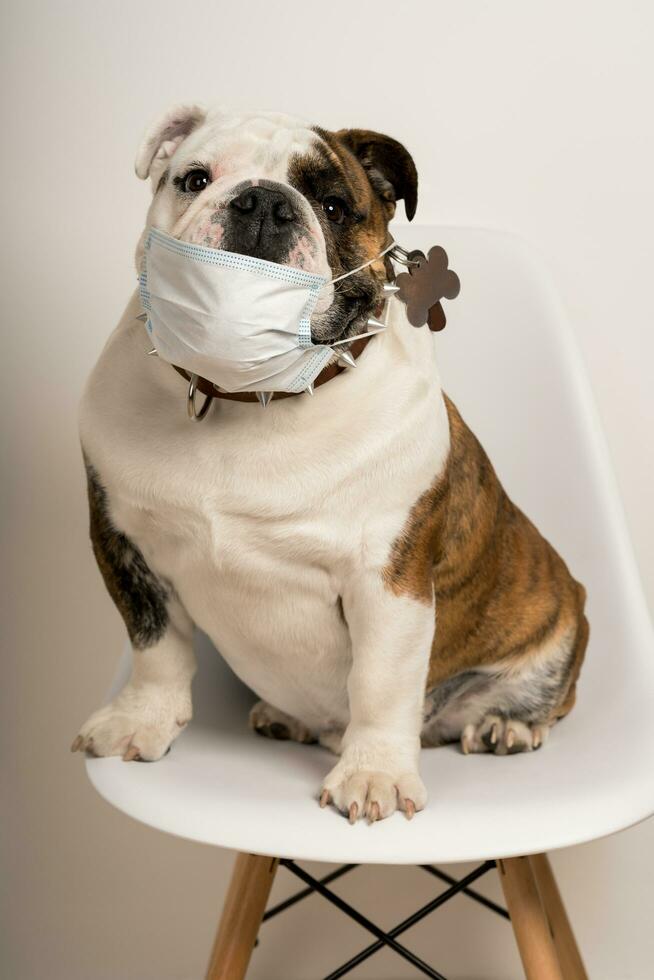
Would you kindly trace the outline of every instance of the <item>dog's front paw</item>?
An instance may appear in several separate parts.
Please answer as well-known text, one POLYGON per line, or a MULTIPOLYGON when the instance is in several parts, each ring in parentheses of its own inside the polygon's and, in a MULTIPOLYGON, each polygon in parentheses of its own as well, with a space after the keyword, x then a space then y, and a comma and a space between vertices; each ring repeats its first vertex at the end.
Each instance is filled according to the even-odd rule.
POLYGON ((190 696, 185 693, 149 690, 145 692, 127 686, 116 699, 90 716, 71 745, 71 751, 86 751, 95 756, 120 756, 126 761, 155 761, 161 758, 192 717, 190 696))
POLYGON ((342 757, 323 782, 320 800, 321 807, 332 803, 354 823, 358 818, 367 818, 371 823, 389 816, 397 809, 403 810, 407 818, 411 819, 416 812, 423 809, 427 800, 426 788, 416 769, 400 762, 389 766, 386 759, 373 767, 362 766, 356 757, 361 753, 345 751, 342 757))

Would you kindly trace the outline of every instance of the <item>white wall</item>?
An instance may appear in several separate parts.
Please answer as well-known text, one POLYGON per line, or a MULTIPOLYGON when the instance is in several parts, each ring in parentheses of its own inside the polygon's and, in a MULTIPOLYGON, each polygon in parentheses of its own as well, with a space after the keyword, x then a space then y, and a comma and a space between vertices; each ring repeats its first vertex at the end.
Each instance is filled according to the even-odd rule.
MULTIPOLYGON (((293 111, 329 127, 375 127, 406 141, 422 174, 418 220, 488 224, 517 231, 537 246, 558 282, 587 364, 611 448, 650 605, 654 605, 654 467, 652 463, 654 328, 652 289, 654 15, 648 2, 524 2, 300 3, 98 2, 28 0, 3 11, 2 54, 3 325, 2 422, 7 444, 4 598, 10 627, 3 655, 4 799, 12 805, 4 821, 8 904, 0 973, 13 980, 49 977, 53 980, 192 980, 202 973, 232 856, 151 832, 110 809, 95 796, 83 777, 81 760, 65 753, 78 724, 103 695, 116 661, 123 629, 103 589, 87 543, 84 490, 75 429, 75 407, 83 381, 134 283, 131 253, 145 213, 148 190, 133 177, 132 160, 143 126, 170 102, 187 98, 293 111)), ((654 847, 654 822, 617 837, 555 855, 554 862, 594 980, 647 980, 654 960, 650 879, 654 847)), ((314 898, 270 926, 251 969, 254 980, 317 978, 359 945, 359 932, 314 898)), ((521 974, 507 927, 459 899, 458 904, 416 930, 415 948, 451 977, 513 979, 521 974)), ((387 925, 427 899, 431 885, 418 870, 361 869, 339 889, 387 925)), ((355 976, 411 976, 390 954, 383 954, 355 976)), ((597 731, 599 753, 612 732, 597 731)))

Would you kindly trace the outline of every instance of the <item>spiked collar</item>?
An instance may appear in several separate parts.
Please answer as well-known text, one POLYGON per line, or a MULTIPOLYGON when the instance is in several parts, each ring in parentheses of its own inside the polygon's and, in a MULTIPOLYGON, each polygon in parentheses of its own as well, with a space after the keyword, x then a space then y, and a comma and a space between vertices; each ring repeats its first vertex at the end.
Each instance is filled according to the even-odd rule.
MULTIPOLYGON (((371 334, 353 341, 347 351, 342 351, 339 360, 330 363, 323 369, 313 382, 311 388, 319 386, 334 378, 348 367, 352 366, 370 340, 376 335, 371 334)), ((208 397, 214 397, 245 402, 266 402, 259 393, 253 391, 237 392, 226 392, 216 387, 211 381, 196 375, 195 387, 200 392, 208 397)), ((274 395, 275 399, 293 397, 300 393, 279 391, 260 394, 272 396, 267 401, 274 395)), ((172 365, 180 375, 190 382, 193 376, 182 368, 176 365, 172 365)), ((310 394, 312 389, 306 389, 310 394)))
MULTIPOLYGON (((253 403, 259 403, 265 408, 273 398, 277 399, 292 397, 306 393, 313 394, 313 389, 331 380, 348 368, 356 366, 356 361, 371 339, 386 326, 376 318, 382 315, 385 303, 384 299, 375 310, 375 316, 368 319, 367 326, 371 329, 370 333, 354 340, 339 350, 335 350, 336 359, 327 365, 304 392, 298 393, 281 391, 277 392, 227 392, 220 389, 206 378, 191 373, 176 365, 172 365, 175 371, 184 378, 188 384, 187 395, 187 407, 189 418, 194 421, 203 420, 214 398, 253 403), (205 396, 204 404, 198 409, 196 405, 196 395, 198 391, 205 396)), ((384 285, 385 294, 396 292, 397 288, 391 284, 384 285)))

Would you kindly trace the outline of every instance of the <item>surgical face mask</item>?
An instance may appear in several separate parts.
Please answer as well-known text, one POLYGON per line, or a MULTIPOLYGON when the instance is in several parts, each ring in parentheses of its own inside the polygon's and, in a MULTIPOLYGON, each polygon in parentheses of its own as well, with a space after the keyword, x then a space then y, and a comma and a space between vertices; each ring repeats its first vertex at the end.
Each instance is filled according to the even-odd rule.
MULTIPOLYGON (((150 229, 145 244, 143 271, 140 277, 140 297, 147 315, 146 328, 160 358, 207 379, 225 392, 302 392, 309 387, 338 349, 338 344, 313 344, 309 323, 322 289, 368 266, 394 247, 394 242, 372 260, 334 279, 250 256, 184 243, 158 230, 150 229)), ((384 327, 372 320, 374 328, 360 337, 384 327)))

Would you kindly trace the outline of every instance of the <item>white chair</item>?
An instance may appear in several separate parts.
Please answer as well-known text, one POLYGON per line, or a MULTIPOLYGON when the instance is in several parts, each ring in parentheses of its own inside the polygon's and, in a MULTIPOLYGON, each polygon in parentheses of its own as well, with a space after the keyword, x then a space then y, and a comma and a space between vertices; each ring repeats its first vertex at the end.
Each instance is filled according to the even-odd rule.
MULTIPOLYGON (((442 383, 486 448, 506 489, 562 554, 575 576, 587 586, 591 639, 579 682, 577 707, 555 728, 542 752, 514 756, 464 755, 454 746, 422 751, 422 773, 431 795, 427 808, 409 824, 401 813, 372 827, 362 822, 352 826, 333 810, 318 808, 317 791, 334 758, 321 748, 258 738, 247 727, 247 711, 253 699, 203 637, 199 635, 194 720, 164 759, 153 765, 124 764, 120 759, 87 759, 88 775, 101 796, 129 815, 162 831, 240 851, 207 975, 208 980, 237 980, 244 977, 279 859, 311 889, 343 907, 325 883, 315 881, 295 861, 432 865, 475 860, 487 863, 448 892, 462 890, 496 863, 528 980, 582 980, 586 975, 544 852, 618 832, 654 813, 653 757, 654 639, 629 543, 619 499, 586 377, 553 287, 533 254, 514 236, 479 229, 414 227, 395 229, 400 243, 411 248, 443 244, 463 284, 459 299, 447 305, 448 327, 438 338, 442 383)), ((442 976, 408 952, 398 938, 406 923, 387 934, 346 906, 371 935, 374 948, 389 944, 427 976, 442 976)), ((129 657, 125 654, 112 694, 128 677, 129 657)), ((333 979, 352 967, 351 963, 329 975, 333 979)), ((418 913, 427 914, 440 899, 418 913)))

